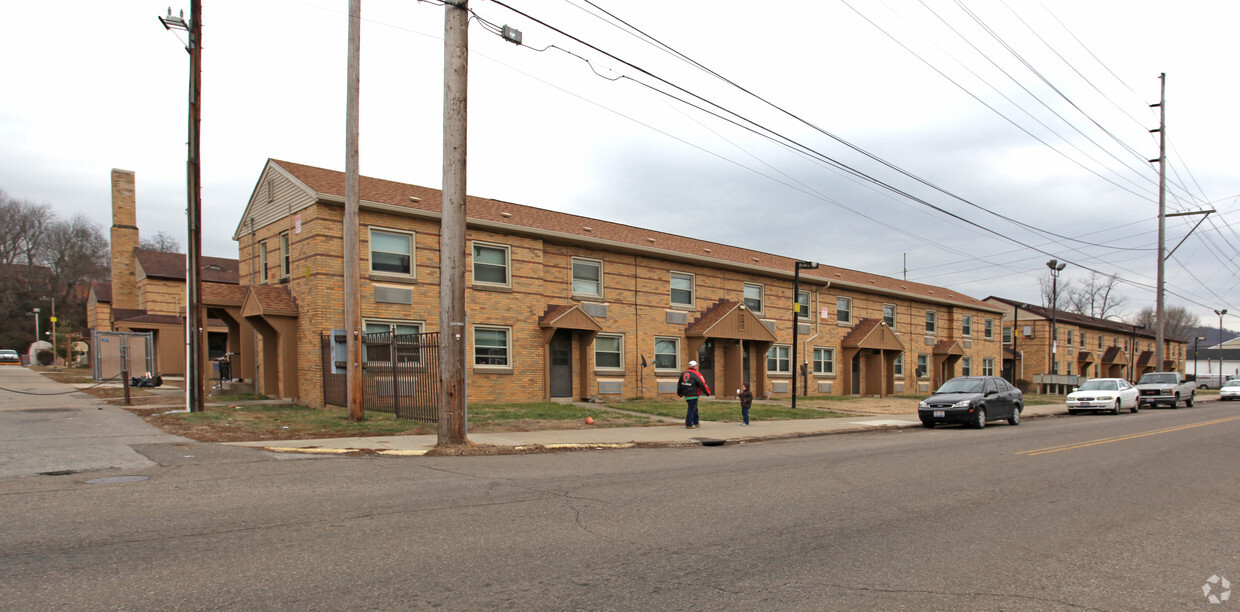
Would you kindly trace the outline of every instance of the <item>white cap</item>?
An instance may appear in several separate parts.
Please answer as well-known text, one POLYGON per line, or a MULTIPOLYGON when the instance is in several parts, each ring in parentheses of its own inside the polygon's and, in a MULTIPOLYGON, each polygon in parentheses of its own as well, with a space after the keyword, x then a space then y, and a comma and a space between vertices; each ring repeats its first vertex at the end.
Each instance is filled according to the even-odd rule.
POLYGON ((698 366, 698 362, 694 361, 691 360, 688 365, 690 366, 688 367, 696 367, 698 366))

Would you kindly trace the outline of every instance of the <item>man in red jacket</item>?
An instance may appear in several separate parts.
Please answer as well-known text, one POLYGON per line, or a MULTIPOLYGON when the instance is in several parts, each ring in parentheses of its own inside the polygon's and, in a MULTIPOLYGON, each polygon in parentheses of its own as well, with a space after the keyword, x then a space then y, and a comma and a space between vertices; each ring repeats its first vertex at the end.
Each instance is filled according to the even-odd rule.
POLYGON ((698 362, 690 361, 688 370, 682 372, 677 387, 677 394, 685 399, 687 403, 686 428, 693 429, 699 426, 698 400, 701 395, 711 395, 711 391, 698 369, 698 362))

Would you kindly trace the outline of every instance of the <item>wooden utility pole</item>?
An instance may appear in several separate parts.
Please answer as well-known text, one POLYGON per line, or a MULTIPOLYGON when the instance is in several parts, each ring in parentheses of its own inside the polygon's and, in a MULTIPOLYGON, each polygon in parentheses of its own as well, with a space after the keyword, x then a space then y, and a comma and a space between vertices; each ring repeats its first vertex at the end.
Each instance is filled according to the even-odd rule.
MULTIPOLYGON (((343 237, 344 247, 344 278, 346 349, 346 390, 349 422, 364 421, 364 414, 361 375, 362 346, 360 335, 362 326, 360 292, 360 225, 359 220, 360 182, 359 149, 360 49, 360 24, 361 0, 349 0, 346 124, 346 175, 343 237)), ((393 368, 396 362, 393 352, 393 368)))
POLYGON ((1155 326, 1156 331, 1155 364, 1155 371, 1162 371, 1164 367, 1164 348, 1165 326, 1164 297, 1165 288, 1166 216, 1165 203, 1166 165, 1165 94, 1166 74, 1161 73, 1160 102, 1150 106, 1160 108, 1160 119, 1159 128, 1150 132, 1159 132, 1160 142, 1160 154, 1158 159, 1149 161, 1159 163, 1159 175, 1157 275, 1155 326))
POLYGON ((191 0, 191 13, 189 35, 190 71, 190 104, 187 176, 189 207, 188 214, 187 301, 187 411, 200 413, 204 408, 204 380, 203 376, 205 312, 202 303, 201 258, 201 195, 200 172, 201 70, 202 33, 201 14, 201 0, 191 0))
POLYGON ((443 180, 440 260, 440 346, 439 365, 441 382, 438 412, 438 445, 462 444, 466 441, 465 420, 466 393, 465 384, 465 345, 467 333, 465 322, 465 246, 468 40, 467 33, 469 14, 467 0, 448 0, 445 4, 443 159, 443 180))

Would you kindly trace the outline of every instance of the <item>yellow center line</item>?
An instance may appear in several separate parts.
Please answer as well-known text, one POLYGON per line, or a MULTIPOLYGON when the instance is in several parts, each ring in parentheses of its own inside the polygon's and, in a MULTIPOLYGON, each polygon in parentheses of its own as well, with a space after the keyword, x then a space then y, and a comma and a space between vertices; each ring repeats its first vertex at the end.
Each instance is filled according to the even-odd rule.
POLYGON ((1198 427, 1223 423, 1231 421, 1240 420, 1240 416, 1236 416, 1191 424, 1171 427, 1139 433, 1092 440, 1078 443, 1067 444, 1039 449, 1018 452, 1017 455, 1033 456, 1083 448, 1115 442, 1135 439, 1148 436, 1185 430, 1198 427))

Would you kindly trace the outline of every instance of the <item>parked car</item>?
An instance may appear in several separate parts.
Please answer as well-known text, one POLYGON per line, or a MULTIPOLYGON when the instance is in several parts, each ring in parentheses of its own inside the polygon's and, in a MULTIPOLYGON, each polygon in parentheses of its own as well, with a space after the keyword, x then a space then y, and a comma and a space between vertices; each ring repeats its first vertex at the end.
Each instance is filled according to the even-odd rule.
POLYGON ((1220 390, 1219 395, 1219 400, 1230 400, 1240 398, 1240 379, 1232 379, 1224 383, 1220 390))
POLYGON ((1066 402, 1069 414, 1076 414, 1084 410, 1099 411, 1109 411, 1113 414, 1118 414, 1122 409, 1127 408, 1134 413, 1139 412, 1138 389, 1126 380, 1121 378, 1100 378, 1087 380, 1067 396, 1066 402))
POLYGON ((1019 425, 1023 403, 1023 393, 1002 378, 991 376, 968 376, 953 378, 947 381, 930 397, 919 402, 918 415, 924 427, 933 428, 939 423, 962 423, 978 429, 984 428, 988 421, 1006 419, 1012 426, 1019 425))
POLYGON ((1144 406, 1156 406, 1163 403, 1175 409, 1182 400, 1187 407, 1193 407, 1197 388, 1194 382, 1185 380, 1179 372, 1153 372, 1142 375, 1137 384, 1139 395, 1139 403, 1144 406))
POLYGON ((21 364, 20 356, 17 351, 10 349, 0 349, 0 364, 21 364))

